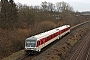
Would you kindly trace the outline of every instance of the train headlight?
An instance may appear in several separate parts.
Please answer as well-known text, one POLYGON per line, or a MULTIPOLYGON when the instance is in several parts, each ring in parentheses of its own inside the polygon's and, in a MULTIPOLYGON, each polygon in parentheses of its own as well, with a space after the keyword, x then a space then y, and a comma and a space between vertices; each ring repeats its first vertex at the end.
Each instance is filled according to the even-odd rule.
POLYGON ((24 48, 27 49, 27 47, 24 48))

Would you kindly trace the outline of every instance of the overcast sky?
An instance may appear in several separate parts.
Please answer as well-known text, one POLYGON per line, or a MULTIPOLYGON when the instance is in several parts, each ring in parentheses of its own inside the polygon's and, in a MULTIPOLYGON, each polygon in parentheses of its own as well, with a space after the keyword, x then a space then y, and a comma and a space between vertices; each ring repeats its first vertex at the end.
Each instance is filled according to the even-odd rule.
POLYGON ((81 11, 90 11, 90 0, 14 0, 15 3, 19 3, 18 2, 23 4, 32 5, 40 5, 42 1, 43 3, 44 1, 48 2, 52 2, 54 4, 57 2, 62 2, 63 1, 69 3, 69 5, 71 5, 73 7, 74 11, 78 11, 76 10, 81 11))

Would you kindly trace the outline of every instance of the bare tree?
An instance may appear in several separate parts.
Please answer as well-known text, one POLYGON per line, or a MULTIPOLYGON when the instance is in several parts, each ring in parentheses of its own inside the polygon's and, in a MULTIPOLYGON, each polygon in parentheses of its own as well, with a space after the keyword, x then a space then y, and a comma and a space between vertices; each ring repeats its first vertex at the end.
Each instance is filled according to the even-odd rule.
POLYGON ((74 25, 75 21, 73 18, 75 17, 73 11, 73 9, 68 3, 64 2, 57 2, 56 4, 56 8, 58 12, 61 12, 61 19, 64 20, 65 25, 66 24, 70 24, 71 20, 72 21, 72 25, 73 23, 74 25))
POLYGON ((58 12, 61 12, 61 2, 57 2, 56 4, 56 8, 58 12))
POLYGON ((49 2, 48 3, 48 11, 53 11, 55 7, 53 3, 49 2))
POLYGON ((40 6, 34 6, 34 9, 37 11, 35 12, 39 12, 40 8, 40 6))
POLYGON ((73 9, 68 3, 64 2, 58 2, 57 1, 56 6, 58 12, 67 11, 65 10, 73 11, 73 9))
POLYGON ((47 4, 49 4, 45 1, 46 2, 42 2, 41 5, 44 11, 47 11, 47 4))
POLYGON ((1 0, 0 2, 0 13, 1 11, 1 0))

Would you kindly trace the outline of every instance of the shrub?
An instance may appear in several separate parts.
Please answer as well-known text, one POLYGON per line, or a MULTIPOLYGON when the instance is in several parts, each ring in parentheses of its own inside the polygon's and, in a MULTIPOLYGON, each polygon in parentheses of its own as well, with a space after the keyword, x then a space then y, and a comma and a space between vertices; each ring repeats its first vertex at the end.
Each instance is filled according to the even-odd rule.
POLYGON ((40 33, 50 30, 56 27, 56 24, 54 22, 50 21, 43 21, 40 23, 36 24, 34 28, 32 30, 32 34, 30 35, 32 35, 35 34, 33 35, 40 33))

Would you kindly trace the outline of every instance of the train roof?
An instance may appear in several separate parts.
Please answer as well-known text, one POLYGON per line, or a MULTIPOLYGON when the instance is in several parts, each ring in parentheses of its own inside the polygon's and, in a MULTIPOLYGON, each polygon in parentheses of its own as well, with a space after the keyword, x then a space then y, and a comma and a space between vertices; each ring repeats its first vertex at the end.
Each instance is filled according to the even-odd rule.
POLYGON ((34 37, 38 39, 40 39, 48 36, 56 32, 58 30, 54 29, 52 30, 50 30, 40 34, 33 36, 34 37))
POLYGON ((70 25, 66 25, 56 28, 57 29, 62 30, 68 27, 70 27, 70 25))
POLYGON ((57 32, 60 30, 62 30, 67 27, 69 27, 69 25, 66 25, 59 27, 45 32, 39 34, 28 38, 26 39, 33 39, 31 38, 36 39, 38 39, 36 40, 44 38, 48 36, 57 32))

